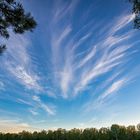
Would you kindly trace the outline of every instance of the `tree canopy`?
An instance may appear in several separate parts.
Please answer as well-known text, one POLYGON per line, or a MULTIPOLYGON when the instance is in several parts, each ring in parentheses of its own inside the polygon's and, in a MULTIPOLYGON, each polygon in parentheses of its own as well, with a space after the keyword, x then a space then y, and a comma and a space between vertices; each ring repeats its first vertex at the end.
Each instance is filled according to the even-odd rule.
POLYGON ((140 29, 140 0, 129 0, 132 4, 133 2, 133 10, 132 8, 134 15, 135 13, 134 26, 134 27, 140 29))
MULTIPOLYGON (((31 15, 30 13, 26 13, 21 3, 20 3, 15 0, 0 0, 0 37, 2 37, 8 39, 10 35, 8 30, 11 29, 15 33, 21 34, 25 32, 26 31, 32 31, 36 26, 37 25, 35 20, 34 19, 31 15)), ((6 47, 6 45, 4 45, 0 44, 0 54, 6 47)))

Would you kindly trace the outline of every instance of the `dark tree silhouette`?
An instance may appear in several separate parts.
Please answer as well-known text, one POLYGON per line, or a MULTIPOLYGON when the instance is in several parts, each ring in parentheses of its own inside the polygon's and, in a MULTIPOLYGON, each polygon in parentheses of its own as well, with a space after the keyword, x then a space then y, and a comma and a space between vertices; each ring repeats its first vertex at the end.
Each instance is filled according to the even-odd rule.
POLYGON ((135 28, 140 29, 140 0, 129 0, 133 5, 133 13, 135 13, 134 26, 135 28))
MULTIPOLYGON (((4 38, 8 39, 10 35, 9 34, 8 29, 13 29, 11 30, 15 33, 21 34, 25 32, 26 31, 32 31, 32 29, 36 27, 36 22, 33 17, 32 17, 30 13, 25 13, 24 9, 21 3, 20 3, 15 0, 0 0, 0 37, 4 37, 4 38)), ((0 44, 0 53, 1 53, 6 49, 6 45, 4 45, 0 44)))

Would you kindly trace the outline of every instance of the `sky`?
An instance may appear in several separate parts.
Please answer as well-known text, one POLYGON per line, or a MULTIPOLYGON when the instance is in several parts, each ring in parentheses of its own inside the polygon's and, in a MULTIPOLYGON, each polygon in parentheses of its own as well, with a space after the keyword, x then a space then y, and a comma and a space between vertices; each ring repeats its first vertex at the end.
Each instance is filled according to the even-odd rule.
POLYGON ((32 131, 36 131, 61 128, 69 129, 73 128, 108 127, 112 124, 129 125, 135 125, 140 123, 140 104, 139 100, 140 96, 140 48, 140 31, 134 28, 133 20, 135 16, 132 12, 132 6, 129 2, 120 0, 60 0, 31 0, 27 1, 21 0, 26 11, 31 12, 37 22, 37 26, 32 33, 27 31, 24 35, 14 34, 10 29, 10 39, 6 40, 1 40, 6 43, 8 47, 5 53, 0 56, 0 131, 5 132, 18 132, 23 130, 32 131))

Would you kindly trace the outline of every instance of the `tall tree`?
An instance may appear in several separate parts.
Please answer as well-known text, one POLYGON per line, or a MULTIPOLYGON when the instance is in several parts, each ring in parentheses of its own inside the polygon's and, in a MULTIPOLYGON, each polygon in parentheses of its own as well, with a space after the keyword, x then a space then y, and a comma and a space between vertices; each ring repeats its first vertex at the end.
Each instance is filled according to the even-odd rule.
MULTIPOLYGON (((8 39, 10 35, 9 34, 8 29, 13 29, 11 30, 15 33, 21 34, 25 32, 26 31, 33 31, 31 30, 37 26, 36 22, 33 17, 32 17, 30 13, 26 13, 22 5, 22 4, 15 0, 0 0, 0 37, 2 37, 8 39)), ((0 53, 1 53, 5 50, 6 46, 7 45, 4 45, 0 44, 0 53)))
POLYGON ((134 25, 136 29, 137 28, 140 29, 140 0, 129 0, 132 4, 133 2, 133 13, 135 13, 134 25))

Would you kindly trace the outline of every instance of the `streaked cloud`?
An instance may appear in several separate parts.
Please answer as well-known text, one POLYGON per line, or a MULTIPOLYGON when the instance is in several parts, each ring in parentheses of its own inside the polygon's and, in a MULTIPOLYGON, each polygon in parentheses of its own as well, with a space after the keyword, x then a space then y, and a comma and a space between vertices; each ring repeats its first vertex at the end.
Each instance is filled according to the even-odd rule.
POLYGON ((40 88, 40 87, 37 82, 38 78, 37 75, 34 74, 27 71, 26 71, 24 67, 20 66, 13 67, 12 65, 8 65, 8 69, 11 73, 12 75, 16 77, 16 78, 20 83, 24 85, 28 88, 30 89, 34 89, 39 90, 40 88))
MULTIPOLYGON (((52 46, 54 54, 52 57, 52 61, 53 60, 55 59, 54 66, 55 67, 54 72, 55 84, 60 88, 62 97, 64 98, 68 98, 70 93, 72 92, 71 97, 79 95, 82 91, 87 89, 88 88, 88 84, 92 83, 94 80, 103 75, 110 72, 115 68, 119 67, 123 64, 125 63, 128 53, 126 52, 134 46, 131 44, 124 44, 127 40, 133 37, 134 33, 135 32, 125 32, 120 36, 115 35, 118 31, 122 30, 133 20, 134 16, 128 15, 122 15, 124 16, 120 17, 113 22, 112 23, 112 27, 107 31, 109 32, 104 33, 104 37, 102 38, 97 42, 97 41, 92 43, 87 46, 87 49, 84 49, 84 51, 78 52, 82 56, 78 56, 77 54, 77 50, 84 45, 88 45, 84 42, 88 42, 89 38, 94 38, 94 34, 91 32, 85 32, 86 34, 78 39, 76 39, 73 35, 71 39, 68 38, 68 34, 73 31, 72 25, 70 29, 69 26, 63 27, 65 28, 58 29, 58 33, 60 32, 59 38, 57 34, 53 33, 53 36, 55 36, 52 41, 52 46), (65 44, 65 39, 68 42, 66 46, 62 44, 65 44), (96 57, 98 56, 99 58, 96 57)), ((78 32, 82 34, 82 30, 78 32)))
POLYGON ((4 90, 5 88, 5 87, 4 83, 0 81, 0 90, 4 90))
POLYGON ((3 57, 3 60, 2 65, 3 63, 5 69, 11 77, 15 78, 19 83, 23 85, 27 88, 37 90, 41 90, 41 88, 39 84, 38 85, 39 78, 38 76, 32 69, 31 57, 28 51, 28 47, 29 47, 31 43, 27 37, 18 35, 14 35, 11 31, 11 36, 9 40, 6 42, 7 46, 9 46, 8 50, 6 52, 3 57))
POLYGON ((34 111, 33 109, 29 109, 29 112, 33 115, 35 116, 38 115, 38 112, 34 111))
POLYGON ((126 84, 124 83, 127 83, 127 80, 125 79, 120 79, 122 80, 118 80, 112 83, 112 84, 102 96, 102 98, 104 98, 115 92, 116 92, 122 87, 126 84))
POLYGON ((17 99, 17 101, 18 103, 27 105, 32 106, 32 103, 23 99, 17 99))
POLYGON ((42 102, 39 96, 34 95, 32 98, 32 99, 38 103, 39 107, 43 109, 45 111, 50 115, 55 115, 56 111, 54 107, 52 106, 47 105, 47 104, 42 102))

